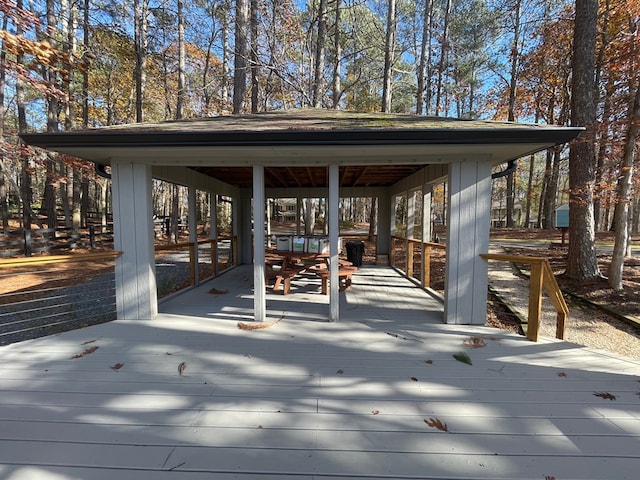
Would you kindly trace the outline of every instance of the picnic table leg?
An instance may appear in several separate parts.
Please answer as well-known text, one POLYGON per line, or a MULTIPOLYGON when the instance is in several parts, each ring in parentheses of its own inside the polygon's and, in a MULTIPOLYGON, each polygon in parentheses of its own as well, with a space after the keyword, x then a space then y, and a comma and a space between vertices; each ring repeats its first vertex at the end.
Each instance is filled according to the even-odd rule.
POLYGON ((329 294, 328 281, 328 276, 322 276, 321 279, 321 290, 322 294, 327 295, 329 294))

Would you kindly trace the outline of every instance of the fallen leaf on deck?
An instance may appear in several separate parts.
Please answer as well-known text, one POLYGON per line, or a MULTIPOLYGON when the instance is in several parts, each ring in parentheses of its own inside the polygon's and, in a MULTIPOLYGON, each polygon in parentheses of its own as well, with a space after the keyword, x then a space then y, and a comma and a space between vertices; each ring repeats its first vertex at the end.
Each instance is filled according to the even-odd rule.
POLYGON ((182 361, 178 366, 178 372, 181 377, 185 371, 187 366, 186 362, 182 361))
POLYGON ((599 397, 603 399, 614 400, 616 400, 616 396, 608 392, 596 392, 592 395, 599 397))
POLYGON ((555 480, 555 476, 545 476, 545 480, 555 480))
POLYGON ((424 361, 426 362, 425 363, 430 365, 433 364, 433 360, 429 359, 424 361))
POLYGON ((228 290, 221 290, 214 288, 213 288, 207 293, 218 295, 226 294, 229 293, 228 290))
POLYGON ((118 370, 124 366, 124 363, 117 363, 110 367, 113 370, 118 370))
POLYGON ((453 354, 453 358, 463 363, 465 363, 472 366, 472 362, 468 354, 464 352, 459 352, 461 353, 453 354))
POLYGON ((77 354, 71 357, 71 359, 75 359, 84 357, 85 356, 95 352, 99 347, 98 346, 94 346, 84 350, 81 354, 77 354))
POLYGON ((486 344, 482 338, 478 337, 470 337, 470 338, 466 340, 463 342, 463 346, 469 348, 481 348, 486 346, 486 344))
POLYGON ((265 428, 261 425, 258 425, 257 427, 258 429, 262 429, 265 428))
POLYGON ((429 427, 438 429, 439 430, 444 431, 448 431, 448 428, 446 423, 442 423, 440 419, 436 418, 435 419, 430 417, 428 420, 424 418, 424 421, 429 427))
POLYGON ((373 410, 372 413, 373 415, 377 415, 381 412, 380 411, 376 409, 377 410, 373 410))
POLYGON ((417 382, 418 380, 418 378, 416 377, 411 377, 411 380, 417 382))
POLYGON ((341 369, 340 369, 335 373, 339 374, 343 374, 345 372, 341 369))
POLYGON ((280 318, 275 321, 271 322, 262 322, 253 324, 249 324, 241 322, 237 323, 238 328, 242 330, 251 330, 264 329, 272 326, 276 324, 284 318, 284 314, 280 318))
POLYGON ((567 377, 567 374, 564 372, 559 372, 558 371, 557 376, 562 377, 567 377))
POLYGON ((98 339, 94 339, 92 340, 86 341, 80 344, 81 345, 85 345, 96 342, 97 340, 98 339))

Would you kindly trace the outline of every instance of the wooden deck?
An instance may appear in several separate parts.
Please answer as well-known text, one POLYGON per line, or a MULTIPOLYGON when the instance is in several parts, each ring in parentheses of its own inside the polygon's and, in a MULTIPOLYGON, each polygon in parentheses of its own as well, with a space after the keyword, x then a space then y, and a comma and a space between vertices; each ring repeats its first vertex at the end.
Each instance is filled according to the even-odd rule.
POLYGON ((549 339, 537 343, 486 327, 441 325, 441 305, 390 269, 362 267, 354 277, 353 288, 343 294, 340 323, 325 322, 328 298, 319 292, 319 282, 293 285, 291 296, 268 296, 269 320, 281 320, 269 328, 249 331, 237 328, 237 321, 248 321, 251 314, 250 271, 238 269, 161 305, 161 314, 154 321, 119 321, 0 348, 0 480, 125 479, 245 480, 378 479, 636 479, 640 470, 640 362, 549 339), (464 351, 471 357, 472 366, 458 361, 451 356, 464 351), (479 348, 465 347, 465 343, 486 344, 479 348), (439 420, 448 431, 436 429, 439 420))

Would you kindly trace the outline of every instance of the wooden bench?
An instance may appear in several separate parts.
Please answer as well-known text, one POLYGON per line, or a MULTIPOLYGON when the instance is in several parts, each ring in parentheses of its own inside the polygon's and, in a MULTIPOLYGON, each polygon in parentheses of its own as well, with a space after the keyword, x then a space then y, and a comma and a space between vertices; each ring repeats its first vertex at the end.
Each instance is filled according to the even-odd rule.
MULTIPOLYGON (((338 272, 338 276, 340 284, 340 291, 344 291, 350 287, 352 283, 352 275, 357 271, 357 267, 349 266, 344 266, 339 268, 338 272)), ((330 271, 326 268, 316 268, 314 270, 317 276, 321 278, 321 290, 322 294, 327 295, 329 294, 329 283, 330 271)))
POLYGON ((291 279, 306 270, 306 266, 295 266, 295 267, 282 270, 276 270, 269 268, 266 273, 266 279, 275 281, 273 285, 268 287, 275 293, 286 295, 290 293, 291 287, 291 279))

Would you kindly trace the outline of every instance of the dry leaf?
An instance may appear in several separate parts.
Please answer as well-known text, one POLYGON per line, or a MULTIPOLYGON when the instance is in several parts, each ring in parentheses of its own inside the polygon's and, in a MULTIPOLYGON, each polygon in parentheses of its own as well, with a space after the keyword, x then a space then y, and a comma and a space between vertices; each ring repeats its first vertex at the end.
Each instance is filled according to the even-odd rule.
POLYGON ((545 476, 545 480, 555 480, 555 476, 545 476))
POLYGON ((463 363, 465 363, 472 366, 472 362, 468 354, 464 352, 459 352, 461 353, 453 354, 453 358, 463 363))
POLYGON ((341 369, 340 369, 335 373, 339 374, 343 374, 345 372, 341 369))
POLYGON ((251 330, 264 329, 272 326, 276 324, 284 318, 284 314, 280 318, 275 321, 271 322, 264 322, 252 324, 248 324, 241 322, 237 323, 238 328, 242 330, 251 330))
POLYGON ((616 400, 616 396, 608 392, 596 392, 592 395, 599 397, 603 399, 614 400, 616 400))
POLYGON ((77 354, 71 357, 71 359, 74 359, 81 358, 87 355, 94 353, 99 347, 98 346, 94 346, 84 350, 81 354, 77 354))
POLYGON ((436 418, 435 419, 430 417, 428 420, 424 418, 424 421, 429 427, 438 429, 439 430, 444 431, 448 431, 448 428, 446 423, 442 423, 440 419, 436 418))
POLYGON ((185 371, 187 366, 186 362, 182 361, 178 366, 178 372, 181 377, 185 371))
POLYGON ((564 372, 559 372, 558 371, 557 376, 562 377, 567 377, 567 374, 564 372))
POLYGON ((486 344, 482 338, 478 337, 470 337, 470 338, 466 340, 463 342, 463 346, 469 348, 481 348, 486 346, 486 344))
POLYGON ((226 294, 229 293, 228 290, 219 290, 215 288, 213 288, 207 293, 218 295, 226 294))
POLYGON ((433 360, 429 359, 424 361, 426 362, 425 363, 430 365, 433 364, 433 360))
POLYGON ((378 410, 373 410, 372 413, 373 415, 377 415, 381 412, 378 410))
POLYGON ((416 377, 411 377, 411 380, 415 382, 419 381, 418 380, 418 378, 416 377))
POLYGON ((258 425, 257 427, 258 429, 262 429, 265 428, 261 425, 258 425))
POLYGON ((97 340, 98 339, 94 339, 92 340, 86 341, 80 344, 81 345, 85 345, 96 342, 97 340))
POLYGON ((121 369, 124 365, 124 363, 117 363, 110 367, 113 370, 117 370, 121 369))

